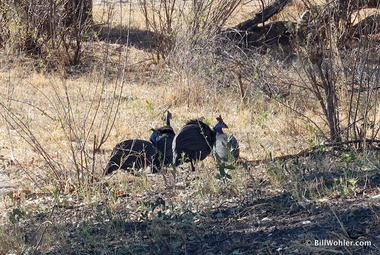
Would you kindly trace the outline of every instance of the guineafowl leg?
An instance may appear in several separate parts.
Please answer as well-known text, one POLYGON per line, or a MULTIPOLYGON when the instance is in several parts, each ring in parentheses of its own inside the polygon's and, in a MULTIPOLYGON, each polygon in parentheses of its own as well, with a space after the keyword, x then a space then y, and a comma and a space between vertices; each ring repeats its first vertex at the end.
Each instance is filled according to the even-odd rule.
POLYGON ((190 160, 191 168, 191 169, 194 173, 195 169, 194 164, 193 165, 193 160, 190 160))

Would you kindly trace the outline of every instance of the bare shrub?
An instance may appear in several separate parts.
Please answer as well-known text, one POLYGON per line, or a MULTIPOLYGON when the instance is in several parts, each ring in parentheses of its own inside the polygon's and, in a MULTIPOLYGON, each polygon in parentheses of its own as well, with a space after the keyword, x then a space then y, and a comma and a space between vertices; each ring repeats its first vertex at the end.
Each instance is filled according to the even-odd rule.
POLYGON ((165 58, 179 41, 188 43, 193 48, 198 42, 206 37, 211 37, 217 33, 223 26, 227 20, 241 2, 241 0, 230 0, 226 1, 216 0, 189 1, 177 0, 166 0, 162 1, 146 0, 139 0, 140 6, 144 14, 147 28, 157 34, 159 41, 159 45, 157 51, 157 58, 165 58))
POLYGON ((1 13, 0 20, 0 24, 2 35, 0 39, 1 43, 0 45, 11 52, 16 52, 20 51, 41 57, 54 66, 57 62, 63 65, 75 65, 79 64, 82 57, 83 50, 83 42, 90 37, 91 15, 90 16, 91 5, 88 5, 89 1, 75 1, 71 0, 61 1, 52 0, 46 1, 29 1, 22 0, 18 1, 0 1, 0 7, 1 13))
MULTIPOLYGON (((307 29, 301 29, 308 32, 307 37, 302 37, 299 41, 298 53, 303 61, 303 69, 306 75, 305 88, 319 102, 324 121, 329 128, 328 139, 332 142, 339 142, 343 140, 359 140, 364 142, 368 139, 374 139, 378 138, 379 115, 377 106, 380 94, 378 85, 379 75, 379 48, 375 38, 368 35, 368 31, 360 30, 360 27, 355 27, 355 31, 351 30, 351 18, 358 7, 348 4, 343 6, 330 4, 312 9, 309 18, 304 20, 303 24, 307 29)), ((377 24, 372 22, 372 33, 378 30, 377 24)))
MULTIPOLYGON (((22 139, 29 146, 31 154, 44 164, 36 171, 32 171, 21 162, 19 164, 31 181, 43 185, 52 185, 61 191, 65 191, 69 188, 78 191, 79 188, 91 188, 91 184, 96 183, 102 173, 104 163, 98 155, 102 151, 102 147, 109 137, 118 115, 125 83, 126 61, 119 63, 120 75, 110 83, 108 75, 111 67, 107 61, 103 62, 102 73, 94 69, 94 77, 84 83, 82 79, 75 80, 60 78, 50 78, 45 84, 22 82, 27 84, 19 85, 17 80, 9 79, 5 85, 7 88, 1 96, 0 107, 0 114, 8 125, 9 135, 22 139), (29 94, 24 93, 20 88, 27 88, 29 94), (33 95, 32 100, 29 95, 33 95)), ((125 47, 124 56, 129 47, 125 47)), ((12 136, 8 140, 13 140, 12 136)))
MULTIPOLYGON (((45 177, 54 185, 60 189, 64 189, 68 184, 78 188, 85 184, 94 183, 99 173, 95 171, 98 167, 96 157, 102 146, 108 138, 115 121, 119 107, 123 84, 116 84, 111 88, 105 88, 105 84, 100 82, 95 83, 92 88, 87 88, 83 95, 89 95, 80 105, 78 95, 73 95, 68 89, 68 85, 64 82, 56 82, 47 89, 52 95, 34 87, 37 96, 48 102, 43 109, 36 103, 29 103, 14 96, 10 95, 6 103, 0 103, 3 117, 11 128, 39 155, 46 165, 44 169, 45 177), (40 140, 42 132, 53 132, 58 138, 51 137, 50 142, 40 140), (44 126, 51 130, 45 130, 32 120, 40 115, 44 116, 44 126), (21 112, 26 103, 30 110, 26 113, 21 112)), ((38 173, 27 173, 32 176, 38 173)))

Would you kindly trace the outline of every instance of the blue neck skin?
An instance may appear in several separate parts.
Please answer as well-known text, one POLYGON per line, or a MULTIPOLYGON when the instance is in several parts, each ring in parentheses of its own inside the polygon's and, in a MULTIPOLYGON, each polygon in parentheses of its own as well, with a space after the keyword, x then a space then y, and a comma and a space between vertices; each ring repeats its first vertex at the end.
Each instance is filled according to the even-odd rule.
POLYGON ((218 133, 222 133, 221 134, 223 133, 223 128, 224 128, 226 127, 224 123, 217 123, 214 127, 214 131, 218 133))
POLYGON ((153 132, 150 137, 150 141, 153 143, 155 143, 159 135, 158 131, 153 131, 153 132))

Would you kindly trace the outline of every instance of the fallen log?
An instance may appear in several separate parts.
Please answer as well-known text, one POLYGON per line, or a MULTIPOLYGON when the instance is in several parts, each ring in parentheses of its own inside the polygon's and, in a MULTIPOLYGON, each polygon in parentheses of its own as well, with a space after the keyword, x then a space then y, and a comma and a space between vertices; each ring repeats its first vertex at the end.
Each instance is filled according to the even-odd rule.
POLYGON ((364 35, 375 34, 380 33, 380 16, 379 14, 375 14, 370 16, 362 20, 352 27, 352 33, 355 37, 359 37, 364 35))
POLYGON ((234 30, 245 31, 249 31, 254 28, 268 20, 274 15, 282 11, 286 5, 290 3, 292 1, 290 0, 276 0, 270 5, 266 7, 260 12, 255 14, 255 18, 247 20, 237 25, 232 29, 234 30))
MULTIPOLYGON (((274 0, 271 4, 265 7, 259 12, 254 15, 254 17, 224 31, 223 32, 227 37, 242 46, 251 46, 255 47, 272 45, 287 46, 291 44, 289 40, 291 36, 296 36, 302 40, 306 40, 309 34, 319 33, 321 28, 323 35, 324 23, 331 22, 335 18, 345 20, 349 19, 352 13, 367 8, 380 8, 380 0, 354 0, 350 1, 344 0, 335 0, 313 9, 309 10, 309 14, 318 11, 318 15, 308 15, 309 19, 300 21, 300 23, 293 21, 277 21, 266 24, 264 23, 275 15, 281 12, 292 0, 274 0)), ((348 37, 346 40, 354 36, 359 37, 365 35, 380 33, 380 15, 376 14, 368 17, 357 24, 353 27, 348 21, 347 26, 348 37)))

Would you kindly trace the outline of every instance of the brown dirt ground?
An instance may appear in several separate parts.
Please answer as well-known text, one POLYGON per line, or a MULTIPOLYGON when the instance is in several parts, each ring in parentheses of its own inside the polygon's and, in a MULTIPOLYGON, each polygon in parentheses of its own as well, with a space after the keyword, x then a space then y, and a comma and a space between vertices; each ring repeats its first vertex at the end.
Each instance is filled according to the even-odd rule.
MULTIPOLYGON (((34 194, 27 194, 25 198, 29 206, 34 205, 35 209, 29 216, 29 220, 23 223, 21 228, 25 239, 26 247, 35 247, 34 254, 373 254, 380 254, 380 198, 379 194, 380 178, 378 171, 364 174, 372 185, 351 197, 336 196, 314 201, 297 201, 287 190, 273 190, 273 185, 267 181, 259 180, 249 185, 246 194, 238 195, 228 191, 218 195, 205 195, 203 202, 199 203, 199 207, 178 205, 181 194, 191 194, 195 188, 191 185, 199 179, 196 172, 188 174, 171 189, 163 189, 132 195, 127 192, 119 192, 115 195, 96 203, 84 203, 82 197, 68 196, 61 196, 60 201, 53 208, 54 196, 48 193, 34 194), (320 240, 331 240, 347 244, 335 245, 315 245, 320 240), (370 245, 354 246, 348 245, 348 241, 369 241, 370 245), (37 246, 39 239, 44 240, 37 246)), ((161 175, 147 175, 148 181, 153 186, 162 182, 161 175)), ((135 176, 136 180, 143 177, 135 176)), ((108 188, 103 188, 106 194, 108 188)))

